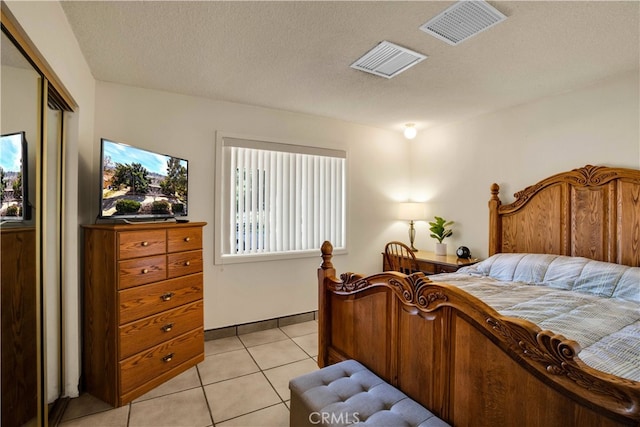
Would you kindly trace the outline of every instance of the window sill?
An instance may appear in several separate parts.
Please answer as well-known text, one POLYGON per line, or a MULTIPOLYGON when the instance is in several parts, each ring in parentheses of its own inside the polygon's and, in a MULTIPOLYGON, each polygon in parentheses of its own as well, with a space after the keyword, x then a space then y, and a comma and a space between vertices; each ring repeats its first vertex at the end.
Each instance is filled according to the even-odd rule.
MULTIPOLYGON (((295 251, 291 251, 272 253, 245 254, 235 255, 228 255, 216 256, 215 265, 232 264, 269 261, 278 261, 304 258, 321 257, 320 249, 311 249, 313 250, 295 251)), ((347 248, 335 248, 333 251, 333 256, 347 254, 347 248)))

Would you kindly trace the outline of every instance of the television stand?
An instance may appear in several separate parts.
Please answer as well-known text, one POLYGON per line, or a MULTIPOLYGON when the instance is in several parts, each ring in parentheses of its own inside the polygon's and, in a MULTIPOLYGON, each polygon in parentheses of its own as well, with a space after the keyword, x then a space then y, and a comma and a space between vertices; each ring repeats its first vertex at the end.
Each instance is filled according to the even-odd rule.
POLYGON ((112 217, 104 218, 97 216, 94 222, 95 225, 102 224, 129 224, 133 225, 138 224, 155 224, 181 222, 185 221, 179 221, 174 217, 143 218, 139 219, 125 218, 112 217))
POLYGON ((166 217, 162 218, 148 219, 138 220, 122 219, 123 222, 127 224, 152 224, 164 222, 179 222, 173 217, 166 217))

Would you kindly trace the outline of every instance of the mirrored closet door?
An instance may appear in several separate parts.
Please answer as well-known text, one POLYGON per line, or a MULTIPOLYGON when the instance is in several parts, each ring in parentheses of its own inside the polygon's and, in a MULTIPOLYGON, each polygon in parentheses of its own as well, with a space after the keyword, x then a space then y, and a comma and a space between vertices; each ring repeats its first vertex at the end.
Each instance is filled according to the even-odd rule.
POLYGON ((45 132, 43 148, 43 171, 42 202, 44 214, 42 231, 43 253, 43 303, 45 309, 43 313, 43 332, 46 339, 46 345, 43 354, 45 366, 46 378, 44 391, 47 405, 53 405, 62 394, 62 347, 61 332, 62 328, 61 297, 61 272, 63 248, 62 243, 62 165, 63 143, 62 133, 63 125, 63 112, 51 105, 47 105, 43 119, 43 125, 45 132))
POLYGON ((66 111, 71 111, 68 94, 61 96, 59 83, 51 84, 55 77, 3 5, 2 10, 0 112, 0 224, 1 338, 1 426, 47 426, 50 411, 64 393, 62 386, 61 295, 61 271, 63 248, 62 208, 63 204, 62 183, 64 160, 64 120, 66 111))
POLYGON ((40 209, 38 168, 41 161, 41 117, 42 77, 16 47, 3 30, 1 42, 1 98, 0 187, 2 191, 0 259, 2 324, 1 328, 2 426, 21 426, 37 418, 38 412, 39 352, 41 348, 39 328, 39 265, 38 244, 41 225, 37 218, 40 209))

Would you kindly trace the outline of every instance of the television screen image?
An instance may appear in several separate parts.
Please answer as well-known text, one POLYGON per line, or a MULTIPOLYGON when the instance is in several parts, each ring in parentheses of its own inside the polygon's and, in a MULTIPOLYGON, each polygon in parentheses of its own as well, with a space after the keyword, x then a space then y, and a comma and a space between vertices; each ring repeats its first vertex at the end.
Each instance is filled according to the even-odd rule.
POLYGON ((100 206, 100 218, 155 218, 181 216, 187 216, 188 170, 188 160, 157 153, 106 139, 101 139, 101 160, 102 170, 100 206))
POLYGON ((0 221, 22 221, 28 218, 27 177, 27 144, 24 132, 19 132, 0 136, 0 221))

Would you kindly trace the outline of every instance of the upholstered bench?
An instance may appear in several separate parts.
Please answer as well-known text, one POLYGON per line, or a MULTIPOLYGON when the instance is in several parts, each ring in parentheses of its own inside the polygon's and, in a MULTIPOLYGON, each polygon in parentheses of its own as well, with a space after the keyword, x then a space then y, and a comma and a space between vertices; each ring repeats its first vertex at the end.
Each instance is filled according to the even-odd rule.
POLYGON ((356 360, 347 360, 293 379, 288 383, 291 392, 290 415, 290 427, 318 426, 333 427, 360 424, 368 426, 391 427, 444 427, 449 425, 403 393, 374 374, 356 360))

